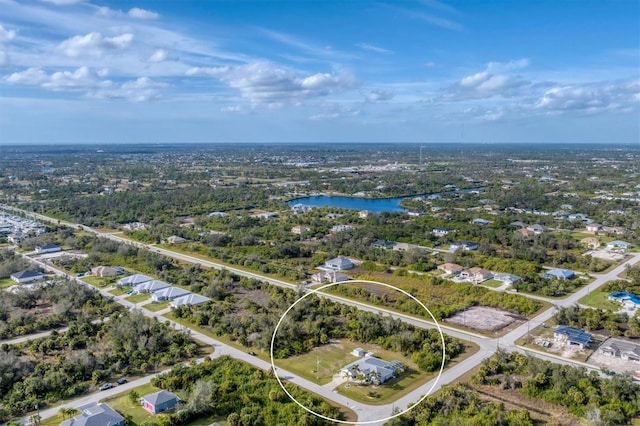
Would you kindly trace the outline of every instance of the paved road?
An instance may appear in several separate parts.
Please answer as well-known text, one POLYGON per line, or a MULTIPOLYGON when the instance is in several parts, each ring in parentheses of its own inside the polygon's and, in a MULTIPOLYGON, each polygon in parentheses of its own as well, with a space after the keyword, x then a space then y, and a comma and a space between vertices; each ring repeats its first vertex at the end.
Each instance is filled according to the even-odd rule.
MULTIPOLYGON (((537 357, 565 364, 584 365, 584 364, 534 351, 529 351, 515 345, 515 340, 549 319, 555 314, 556 308, 552 307, 498 339, 491 339, 478 334, 441 325, 452 336, 471 341, 479 345, 480 349, 477 353, 445 371, 436 385, 433 380, 401 398, 392 404, 380 406, 371 406, 356 402, 340 395, 326 388, 296 376, 288 371, 278 368, 278 375, 302 387, 330 400, 354 409, 358 415, 358 421, 362 424, 382 424, 374 421, 389 416, 394 407, 404 408, 417 401, 431 389, 434 393, 442 385, 453 381, 477 365, 484 359, 492 355, 498 347, 513 351, 528 353, 534 353, 537 357)), ((131 241, 112 234, 98 232, 82 225, 65 222, 60 223, 68 226, 92 232, 100 236, 151 250, 176 259, 220 269, 226 269, 235 274, 260 280, 274 285, 296 289, 297 285, 180 253, 131 241)), ((578 300, 608 281, 615 279, 624 269, 626 264, 632 264, 640 260, 640 253, 636 253, 614 269, 604 274, 592 274, 597 277, 593 282, 564 299, 550 301, 557 307, 566 307, 575 304, 578 300)), ((216 351, 214 355, 228 354, 263 369, 268 369, 272 366, 265 361, 191 330, 191 335, 197 339, 214 346, 216 351)), ((435 327, 433 323, 376 307, 330 295, 322 295, 336 301, 374 312, 384 312, 420 327, 430 328, 435 327)), ((141 309, 145 315, 165 320, 160 314, 141 309)), ((44 216, 29 212, 25 212, 42 220, 58 222, 44 216)), ((114 298, 120 303, 131 308, 135 306, 123 299, 114 298)), ((107 297, 114 297, 102 289, 101 293, 107 297)), ((102 393, 94 397, 100 399, 107 395, 102 393)), ((81 403, 74 401, 73 406, 83 405, 81 403)), ((181 325, 173 324, 178 329, 182 329, 181 325)), ((55 271, 60 274, 65 275, 62 271, 55 271)))

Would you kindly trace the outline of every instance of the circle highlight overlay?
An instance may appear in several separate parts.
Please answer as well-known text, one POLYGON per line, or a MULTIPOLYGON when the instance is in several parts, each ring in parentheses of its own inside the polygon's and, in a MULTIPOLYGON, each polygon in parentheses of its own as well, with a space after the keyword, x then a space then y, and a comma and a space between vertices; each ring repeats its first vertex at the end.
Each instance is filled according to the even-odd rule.
MULTIPOLYGON (((271 340, 270 351, 270 359, 272 368, 275 374, 276 379, 283 390, 289 397, 294 402, 304 410, 318 417, 331 422, 358 425, 371 424, 384 422, 402 415, 419 405, 432 391, 439 381, 443 372, 445 364, 446 350, 444 335, 438 322, 429 309, 419 300, 414 296, 407 292, 395 286, 380 282, 365 280, 352 280, 327 284, 307 292, 297 300, 283 313, 276 326, 271 340), (286 315, 300 302, 306 297, 319 292, 330 287, 343 284, 353 284, 356 283, 362 283, 378 285, 395 290, 411 298, 417 303, 429 314, 441 336, 442 352, 442 362, 437 376, 428 391, 415 403, 410 407, 398 413, 385 418, 356 422, 340 420, 328 417, 314 411, 297 401, 286 389, 277 373, 277 368, 274 361, 274 351, 275 339, 279 328, 286 315)), ((403 314, 396 314, 402 318, 403 314)), ((326 297, 323 294, 319 297, 326 297)))

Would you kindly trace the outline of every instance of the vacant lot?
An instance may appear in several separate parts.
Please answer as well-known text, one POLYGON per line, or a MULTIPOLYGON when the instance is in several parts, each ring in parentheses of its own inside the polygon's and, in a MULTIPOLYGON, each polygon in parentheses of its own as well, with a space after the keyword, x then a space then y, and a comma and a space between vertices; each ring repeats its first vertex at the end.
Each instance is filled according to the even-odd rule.
POLYGON ((509 312, 494 308, 475 306, 466 309, 444 320, 449 323, 482 331, 496 331, 501 330, 506 327, 517 321, 522 322, 527 319, 509 312))

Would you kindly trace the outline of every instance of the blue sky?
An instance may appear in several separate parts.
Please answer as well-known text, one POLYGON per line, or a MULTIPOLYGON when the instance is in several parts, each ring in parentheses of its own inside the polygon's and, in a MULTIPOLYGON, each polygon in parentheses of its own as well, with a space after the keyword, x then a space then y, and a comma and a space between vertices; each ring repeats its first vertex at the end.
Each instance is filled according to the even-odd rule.
POLYGON ((640 143, 640 4, 637 0, 443 1, 286 0, 132 1, 52 0, 0 0, 0 143, 327 142, 589 142, 640 143))

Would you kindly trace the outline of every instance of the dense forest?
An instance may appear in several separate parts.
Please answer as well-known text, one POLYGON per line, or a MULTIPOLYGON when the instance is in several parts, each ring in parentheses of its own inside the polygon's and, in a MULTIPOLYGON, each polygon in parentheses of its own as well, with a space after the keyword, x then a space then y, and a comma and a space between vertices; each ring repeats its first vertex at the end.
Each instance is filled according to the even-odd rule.
MULTIPOLYGON (((333 424, 303 410, 287 396, 271 373, 256 369, 249 365, 236 360, 228 356, 223 356, 212 360, 207 358, 203 363, 186 367, 177 366, 169 373, 158 376, 152 380, 152 385, 188 396, 183 407, 174 414, 168 415, 169 419, 164 424, 174 426, 183 425, 200 416, 213 414, 225 416, 229 426, 253 426, 294 425, 316 426, 333 424)), ((287 391, 308 408, 327 417, 339 420, 344 418, 338 408, 333 407, 320 398, 301 390, 294 385, 286 384, 287 391)))
POLYGON ((89 389, 115 376, 134 374, 144 374, 195 356, 199 353, 199 346, 185 333, 176 331, 154 319, 150 319, 137 312, 122 311, 112 314, 106 322, 92 322, 81 317, 70 324, 68 330, 60 333, 55 330, 48 336, 13 345, 0 344, 0 422, 32 410, 36 402, 42 408, 61 400, 80 395, 89 389))
MULTIPOLYGON (((328 343, 333 339, 345 338, 362 343, 372 343, 410 357, 423 371, 433 371, 440 367, 442 360, 442 344, 440 334, 435 330, 419 329, 400 321, 334 302, 312 295, 306 297, 291 310, 279 328, 274 347, 275 358, 284 358, 308 352, 315 347, 328 343)), ((255 347, 268 352, 275 325, 281 314, 301 295, 293 291, 251 280, 243 279, 237 282, 218 278, 202 290, 204 295, 211 297, 213 301, 200 305, 180 306, 173 311, 176 318, 183 318, 194 324, 209 328, 217 335, 236 341, 249 348, 255 347)), ((446 354, 446 363, 461 353, 464 347, 457 339, 445 336, 446 354)))
POLYGON ((508 353, 504 351, 499 351, 483 362, 478 373, 473 376, 472 382, 478 385, 491 385, 539 399, 568 408, 570 412, 595 424, 610 425, 626 425, 634 417, 640 415, 640 386, 629 376, 619 375, 609 378, 601 378, 596 371, 587 372, 585 368, 553 363, 517 353, 508 353))

